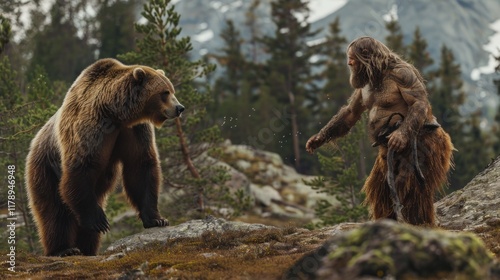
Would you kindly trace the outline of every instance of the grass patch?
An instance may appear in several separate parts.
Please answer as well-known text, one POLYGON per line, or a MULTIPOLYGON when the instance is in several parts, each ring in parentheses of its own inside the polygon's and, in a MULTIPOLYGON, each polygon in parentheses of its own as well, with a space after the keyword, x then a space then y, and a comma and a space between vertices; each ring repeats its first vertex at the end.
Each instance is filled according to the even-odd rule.
POLYGON ((305 242, 301 242, 301 237, 294 228, 288 228, 265 229, 251 232, 231 231, 223 233, 207 232, 198 238, 184 238, 171 240, 166 243, 156 243, 150 244, 142 249, 126 253, 120 258, 105 260, 112 255, 120 253, 119 251, 108 253, 95 257, 74 256, 63 258, 38 256, 29 254, 24 254, 18 258, 17 272, 6 276, 10 278, 27 278, 36 279, 59 278, 83 278, 114 279, 124 276, 133 278, 148 277, 154 278, 197 279, 276 279, 299 258, 305 253, 312 249, 305 242))

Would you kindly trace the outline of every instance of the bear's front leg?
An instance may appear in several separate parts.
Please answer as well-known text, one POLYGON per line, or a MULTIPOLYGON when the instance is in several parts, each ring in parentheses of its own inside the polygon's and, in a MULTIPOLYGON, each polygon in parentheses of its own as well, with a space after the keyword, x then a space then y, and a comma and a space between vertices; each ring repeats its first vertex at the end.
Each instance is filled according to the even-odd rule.
POLYGON ((122 130, 117 143, 123 167, 123 182, 126 193, 132 205, 136 208, 143 223, 144 228, 161 227, 169 225, 168 221, 160 216, 158 209, 158 196, 161 179, 161 174, 160 163, 154 141, 154 131, 152 126, 148 124, 141 124, 129 129, 122 130))
POLYGON ((160 178, 159 164, 154 159, 153 161, 143 162, 134 166, 124 164, 123 169, 123 173, 124 185, 127 195, 134 207, 138 210, 140 219, 142 220, 144 228, 169 226, 168 220, 161 217, 158 210, 158 189, 160 178))
POLYGON ((77 218, 79 224, 82 228, 92 230, 96 232, 103 233, 109 231, 110 225, 104 212, 102 208, 98 204, 94 204, 96 205, 86 207, 84 206, 78 211, 77 218))

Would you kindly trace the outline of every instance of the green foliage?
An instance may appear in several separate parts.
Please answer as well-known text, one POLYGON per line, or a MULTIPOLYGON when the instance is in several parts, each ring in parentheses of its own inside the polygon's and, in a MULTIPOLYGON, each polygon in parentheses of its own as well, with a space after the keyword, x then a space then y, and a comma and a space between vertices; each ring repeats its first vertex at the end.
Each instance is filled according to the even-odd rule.
POLYGON ((240 143, 244 142, 243 135, 247 135, 252 125, 248 118, 250 107, 252 101, 248 89, 246 92, 244 87, 247 83, 248 64, 242 52, 241 48, 242 40, 240 34, 236 29, 232 21, 228 20, 225 27, 221 33, 221 37, 226 45, 219 51, 222 53, 210 55, 223 67, 222 75, 215 81, 213 94, 215 102, 210 108, 213 119, 221 124, 223 138, 231 139, 234 143, 240 143), (235 119, 235 124, 231 123, 235 119))
POLYGON ((11 25, 8 19, 7 19, 1 15, 0 16, 0 54, 2 53, 5 47, 10 40, 11 35, 12 37, 11 29, 11 25))
POLYGON ((439 67, 436 71, 432 72, 432 76, 435 81, 430 87, 430 101, 433 106, 433 110, 444 129, 450 133, 460 132, 461 126, 459 110, 460 106, 465 102, 465 94, 462 90, 463 82, 460 77, 461 73, 460 66, 455 61, 454 55, 450 49, 445 46, 443 46, 441 50, 441 59, 439 67))
MULTIPOLYGON (((281 144, 279 149, 276 145, 276 141, 270 142, 274 144, 271 150, 280 152, 285 162, 294 166, 299 171, 307 171, 309 164, 302 163, 303 149, 306 139, 302 139, 301 134, 309 135, 313 132, 307 130, 309 123, 307 119, 300 117, 308 114, 305 106, 310 98, 315 96, 319 91, 315 81, 319 78, 313 74, 312 68, 315 64, 311 59, 316 53, 316 46, 309 46, 308 41, 312 40, 319 30, 313 31, 308 21, 309 13, 307 2, 300 0, 276 0, 271 3, 271 19, 276 27, 273 36, 264 36, 261 40, 269 57, 262 69, 261 76, 262 82, 266 84, 278 102, 278 110, 286 109, 289 116, 282 133, 292 141, 281 144)), ((310 156, 306 155, 306 161, 311 160, 310 156)))
POLYGON ((368 211, 361 203, 364 199, 364 195, 360 192, 366 178, 366 171, 361 169, 362 155, 360 151, 360 147, 366 137, 366 116, 356 124, 348 135, 343 138, 338 140, 334 148, 329 146, 319 149, 318 157, 322 168, 322 173, 327 175, 304 182, 319 192, 334 196, 338 203, 326 200, 321 200, 315 208, 315 215, 322 221, 312 226, 315 227, 321 227, 346 222, 356 222, 363 221, 368 219, 368 211))
POLYGON ((340 21, 338 17, 329 25, 329 33, 326 38, 325 42, 320 45, 320 53, 324 58, 320 61, 326 67, 320 75, 326 82, 319 95, 317 95, 317 99, 313 104, 318 108, 311 108, 313 113, 312 116, 318 116, 317 124, 315 123, 314 131, 319 131, 329 120, 333 112, 337 112, 342 106, 346 104, 349 97, 351 95, 352 89, 349 83, 349 71, 346 62, 346 57, 347 39, 341 33, 340 21))
MULTIPOLYGON (((20 220, 24 220, 24 226, 17 232, 16 239, 16 248, 32 251, 39 251, 40 249, 36 241, 37 237, 32 219, 29 213, 27 196, 24 187, 25 160, 30 142, 38 130, 57 109, 50 101, 54 99, 54 92, 45 72, 39 66, 35 69, 27 87, 27 93, 23 95, 18 84, 16 84, 18 74, 13 70, 8 58, 4 57, 0 62, 0 80, 5 82, 0 85, 1 110, 0 121, 0 152, 2 156, 0 159, 1 166, 5 167, 5 171, 7 165, 15 165, 16 169, 15 178, 16 176, 16 212, 20 220)), ((6 205, 6 200, 5 193, 0 194, 0 204, 6 205)), ((0 245, 4 247, 7 243, 0 245)))
POLYGON ((430 55, 429 51, 427 49, 427 45, 428 47, 427 41, 423 38, 419 27, 417 26, 414 33, 412 44, 408 46, 408 59, 416 68, 424 76, 424 69, 433 64, 433 60, 430 55))
POLYGON ((137 50, 117 57, 127 63, 143 64, 164 70, 166 75, 172 82, 176 89, 178 99, 187 108, 180 120, 167 123, 157 133, 156 137, 161 158, 166 158, 163 166, 165 182, 171 197, 164 205, 169 218, 175 221, 188 217, 196 217, 229 204, 227 198, 229 190, 223 186, 228 177, 227 170, 213 165, 212 159, 213 151, 221 140, 219 127, 208 125, 207 107, 212 103, 211 89, 200 81, 208 74, 214 70, 215 66, 207 64, 202 60, 196 61, 190 61, 189 56, 192 46, 189 37, 178 38, 182 29, 178 27, 180 16, 168 0, 152 0, 144 5, 143 17, 148 21, 144 24, 135 24, 136 32, 142 35, 141 39, 136 42, 137 50), (207 155, 212 152, 211 156, 207 155))
POLYGON ((99 22, 98 38, 100 43, 99 52, 99 58, 117 57, 116 55, 124 53, 133 50, 135 43, 135 32, 134 28, 135 16, 135 12, 138 5, 138 0, 120 0, 116 1, 104 0, 95 19, 99 22))
MULTIPOLYGON (((360 191, 367 173, 366 168, 367 158, 371 159, 370 148, 367 147, 366 118, 365 116, 352 130, 347 136, 337 141, 334 149, 329 145, 319 151, 318 156, 321 167, 321 173, 327 175, 307 182, 311 187, 319 192, 323 192, 336 197, 336 202, 324 200, 319 201, 315 208, 316 216, 322 221, 311 227, 318 227, 350 221, 359 221, 367 218, 367 209, 359 203, 364 199, 360 191)), ((315 114, 320 116, 318 126, 314 129, 317 131, 326 124, 331 117, 333 112, 337 112, 346 103, 352 91, 349 81, 349 72, 346 65, 346 56, 345 52, 347 41, 341 34, 340 23, 338 17, 330 26, 330 33, 321 47, 321 53, 325 58, 323 62, 326 66, 321 75, 326 81, 316 104, 320 106, 315 114)))
POLYGON ((31 59, 29 71, 33 71, 36 65, 41 65, 46 71, 51 80, 61 80, 70 83, 79 75, 82 70, 94 61, 94 46, 89 45, 88 38, 78 36, 78 30, 73 21, 72 17, 66 15, 74 15, 83 7, 74 7, 75 3, 63 0, 57 0, 53 5, 50 11, 51 19, 50 24, 42 27, 40 32, 37 32, 34 36, 33 58, 31 59))
POLYGON ((116 193, 112 193, 107 199, 105 212, 108 219, 108 220, 112 220, 116 217, 121 213, 127 210, 128 206, 120 194, 116 193))
POLYGON ((0 57, 0 101, 0 105, 3 113, 4 110, 10 109, 21 100, 21 95, 19 87, 16 83, 17 76, 18 76, 17 72, 12 69, 10 63, 9 59, 6 57, 0 57))
POLYGON ((242 39, 240 33, 235 27, 233 21, 227 19, 226 26, 221 33, 221 37, 225 44, 225 46, 220 50, 223 55, 214 55, 214 57, 220 65, 224 67, 223 73, 216 83, 216 89, 220 88, 222 92, 217 92, 217 101, 219 102, 229 96, 238 96, 240 92, 240 84, 245 77, 245 72, 247 62, 242 52, 242 39))
POLYGON ((430 98, 434 113, 443 127, 450 135, 453 143, 458 152, 454 153, 455 169, 451 176, 451 191, 456 190, 463 187, 486 166, 492 156, 492 143, 486 137, 480 126, 479 115, 473 113, 472 118, 468 119, 464 118, 460 113, 460 106, 464 104, 465 100, 465 94, 462 88, 463 84, 461 77, 460 65, 455 62, 454 56, 451 50, 444 45, 441 50, 441 61, 438 69, 431 73, 433 82, 430 88, 431 93, 430 98))

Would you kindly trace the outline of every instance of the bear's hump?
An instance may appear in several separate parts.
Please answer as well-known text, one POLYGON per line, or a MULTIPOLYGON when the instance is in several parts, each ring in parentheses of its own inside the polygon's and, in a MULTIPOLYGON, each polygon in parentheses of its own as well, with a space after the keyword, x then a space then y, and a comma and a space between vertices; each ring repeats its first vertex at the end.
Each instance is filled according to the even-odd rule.
POLYGON ((109 77, 111 72, 128 68, 117 60, 110 58, 102 59, 97 61, 90 66, 82 73, 88 81, 95 81, 104 78, 109 77))

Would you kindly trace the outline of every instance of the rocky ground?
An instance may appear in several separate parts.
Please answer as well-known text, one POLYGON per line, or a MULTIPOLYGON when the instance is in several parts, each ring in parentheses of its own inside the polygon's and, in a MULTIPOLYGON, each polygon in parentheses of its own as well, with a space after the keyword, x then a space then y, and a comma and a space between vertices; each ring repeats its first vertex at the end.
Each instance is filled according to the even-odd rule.
MULTIPOLYGON (((101 255, 94 257, 75 256, 64 258, 46 257, 18 252, 16 272, 12 274, 5 269, 0 272, 0 277, 41 279, 57 278, 140 279, 152 278, 171 279, 291 279, 296 277, 326 279, 450 279, 500 279, 500 196, 500 156, 463 189, 449 195, 436 203, 441 229, 416 228, 387 221, 359 224, 342 224, 313 231, 289 226, 275 226, 229 221, 212 217, 191 221, 172 227, 149 229, 115 242, 101 255)), ((274 186, 262 181, 259 187, 267 185, 277 190, 280 196, 276 200, 284 199, 284 185, 274 186)), ((264 212, 269 210, 270 206, 261 206, 264 212)), ((288 200, 298 205, 300 200, 288 200)), ((282 173, 273 177, 279 179, 282 173)), ((260 167, 258 173, 265 169, 260 167)))

